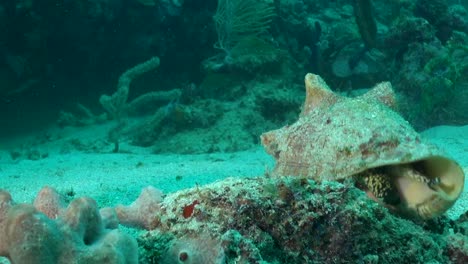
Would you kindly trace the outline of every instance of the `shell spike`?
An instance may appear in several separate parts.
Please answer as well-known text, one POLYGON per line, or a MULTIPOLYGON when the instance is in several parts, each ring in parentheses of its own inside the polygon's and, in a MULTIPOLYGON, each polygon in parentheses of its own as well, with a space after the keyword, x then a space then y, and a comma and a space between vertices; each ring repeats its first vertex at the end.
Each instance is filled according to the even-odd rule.
POLYGON ((383 82, 374 86, 373 88, 363 95, 362 94, 362 99, 367 100, 365 101, 371 102, 376 100, 381 103, 395 110, 396 108, 396 97, 391 84, 390 82, 383 82))
POLYGON ((314 109, 323 106, 327 107, 333 104, 337 101, 339 97, 332 91, 321 77, 312 73, 308 73, 305 77, 306 96, 301 115, 302 116, 306 115, 314 109))

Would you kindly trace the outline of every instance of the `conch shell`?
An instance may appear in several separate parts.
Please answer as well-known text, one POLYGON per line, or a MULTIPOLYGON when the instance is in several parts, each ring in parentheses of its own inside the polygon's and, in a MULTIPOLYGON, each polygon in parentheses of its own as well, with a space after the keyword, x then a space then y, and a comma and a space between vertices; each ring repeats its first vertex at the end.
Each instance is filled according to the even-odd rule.
POLYGON ((277 160, 272 174, 276 176, 297 176, 311 178, 318 181, 331 180, 355 179, 357 184, 369 192, 380 202, 397 212, 426 219, 432 218, 442 214, 453 205, 463 190, 464 176, 462 168, 435 146, 423 141, 418 133, 399 115, 393 109, 395 105, 395 96, 390 83, 384 82, 377 85, 364 95, 354 98, 349 98, 334 94, 319 75, 309 74, 305 76, 306 98, 298 121, 291 125, 265 133, 260 138, 267 152, 277 160))

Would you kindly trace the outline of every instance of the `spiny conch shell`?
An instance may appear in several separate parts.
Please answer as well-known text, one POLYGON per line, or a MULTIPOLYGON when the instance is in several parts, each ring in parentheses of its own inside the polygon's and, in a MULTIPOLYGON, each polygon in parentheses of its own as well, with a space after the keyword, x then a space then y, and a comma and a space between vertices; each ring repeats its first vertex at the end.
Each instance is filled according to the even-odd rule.
POLYGON ((271 173, 275 176, 297 176, 311 178, 318 181, 331 180, 342 180, 350 177, 356 180, 357 184, 372 194, 375 199, 399 213, 428 219, 441 215, 453 205, 463 190, 464 174, 460 166, 436 147, 423 141, 410 124, 394 111, 395 103, 395 96, 390 83, 384 82, 377 85, 364 95, 354 98, 349 98, 333 93, 324 81, 317 75, 307 74, 305 78, 306 98, 298 121, 291 125, 265 133, 261 137, 262 143, 268 153, 276 159, 275 170, 271 173))

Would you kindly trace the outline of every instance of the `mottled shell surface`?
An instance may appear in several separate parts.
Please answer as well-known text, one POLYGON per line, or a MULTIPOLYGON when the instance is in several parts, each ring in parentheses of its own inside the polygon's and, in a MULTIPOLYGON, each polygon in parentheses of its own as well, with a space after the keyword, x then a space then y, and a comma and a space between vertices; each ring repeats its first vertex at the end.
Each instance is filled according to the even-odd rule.
MULTIPOLYGON (((353 98, 344 97, 332 92, 325 82, 318 76, 313 74, 307 74, 305 78, 306 98, 299 119, 293 124, 265 133, 261 137, 261 141, 267 152, 276 159, 276 165, 272 174, 276 176, 299 176, 311 178, 319 181, 328 180, 338 180, 350 177, 371 169, 391 165, 401 165, 430 160, 443 160, 442 167, 449 167, 454 170, 454 174, 442 179, 448 184, 444 187, 457 189, 447 194, 454 196, 446 199, 450 201, 443 204, 439 203, 431 206, 427 209, 428 203, 426 193, 414 199, 410 197, 406 203, 415 208, 424 204, 424 210, 433 210, 438 212, 429 212, 427 218, 438 215, 450 207, 462 191, 464 176, 462 171, 456 163, 448 158, 435 146, 424 142, 416 131, 398 114, 394 111, 395 103, 395 96, 390 83, 384 82, 377 85, 364 95, 353 98), (438 209, 430 208, 443 207, 438 209)), ((422 189, 427 185, 430 190, 429 182, 424 185, 417 183, 411 191, 422 189)), ((399 190, 405 190, 407 185, 404 180, 398 180, 396 185, 401 183, 403 187, 398 186, 399 190)), ((424 170, 431 169, 436 165, 424 165, 424 170)), ((439 183, 441 179, 437 176, 430 176, 439 183)), ((406 193, 400 196, 405 199, 406 193)), ((412 180, 416 182, 423 182, 418 180, 412 180)), ((432 202, 439 198, 435 197, 432 202)))
POLYGON ((261 140, 268 153, 276 159, 274 174, 283 175, 305 176, 320 180, 331 180, 342 179, 368 169, 389 164, 410 162, 438 154, 439 150, 432 145, 424 144, 419 136, 408 123, 393 110, 395 99, 390 83, 380 83, 367 93, 357 98, 346 98, 333 93, 323 80, 317 75, 308 74, 305 79, 306 85, 306 99, 299 120, 294 124, 263 134, 261 140))

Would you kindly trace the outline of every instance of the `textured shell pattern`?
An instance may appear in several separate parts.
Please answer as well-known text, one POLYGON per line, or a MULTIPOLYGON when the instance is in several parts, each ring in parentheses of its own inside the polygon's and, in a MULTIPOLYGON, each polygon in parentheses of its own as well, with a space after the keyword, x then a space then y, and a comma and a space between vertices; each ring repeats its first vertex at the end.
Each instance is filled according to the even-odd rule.
POLYGON ((394 94, 390 83, 381 83, 365 94, 356 98, 346 98, 333 93, 323 80, 318 75, 308 74, 306 78, 306 100, 299 120, 293 124, 276 130, 265 133, 261 136, 261 140, 267 152, 276 159, 274 174, 283 175, 305 176, 320 180, 333 180, 342 179, 371 168, 398 163, 407 163, 440 154, 440 150, 432 145, 423 143, 418 133, 415 132, 408 122, 391 109, 395 103, 394 94))
MULTIPOLYGON (((334 93, 318 75, 307 74, 305 79, 306 89, 306 97, 300 117, 295 123, 263 134, 260 139, 267 152, 276 159, 275 170, 271 173, 275 176, 299 176, 312 178, 318 181, 329 180, 340 180, 362 174, 381 173, 384 167, 383 174, 391 180, 380 177, 366 181, 382 185, 385 181, 393 186, 382 186, 389 190, 394 189, 402 202, 399 211, 407 211, 425 218, 432 218, 445 212, 455 201, 463 190, 464 178, 463 172, 457 163, 444 155, 440 149, 424 141, 408 122, 395 112, 395 96, 390 83, 386 82, 377 85, 364 95, 354 98, 347 98, 334 93)), ((370 187, 376 189, 375 185, 370 187)))

